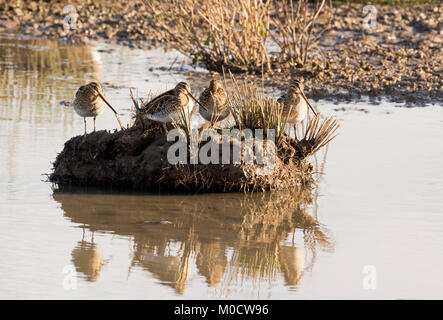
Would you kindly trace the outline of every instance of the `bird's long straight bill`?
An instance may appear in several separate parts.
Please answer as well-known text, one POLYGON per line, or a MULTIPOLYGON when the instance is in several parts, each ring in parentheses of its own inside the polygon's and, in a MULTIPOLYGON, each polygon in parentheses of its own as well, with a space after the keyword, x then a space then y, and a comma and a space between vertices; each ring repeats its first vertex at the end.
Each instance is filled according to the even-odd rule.
POLYGON ((116 111, 105 98, 101 93, 97 91, 97 92, 100 97, 111 109, 114 113, 119 124, 121 128, 121 129, 125 129, 124 128, 118 116, 118 113, 116 111))
POLYGON ((101 93, 97 91, 97 92, 100 97, 111 109, 116 115, 117 113, 116 111, 105 98, 101 93))
POLYGON ((208 111, 208 109, 199 102, 188 90, 186 90, 191 98, 196 101, 198 105, 204 109, 206 111, 208 111))
POLYGON ((313 107, 310 103, 306 96, 305 96, 304 92, 300 90, 301 93, 303 97, 307 103, 309 107, 310 107, 313 112, 316 117, 317 115, 317 114, 313 107))

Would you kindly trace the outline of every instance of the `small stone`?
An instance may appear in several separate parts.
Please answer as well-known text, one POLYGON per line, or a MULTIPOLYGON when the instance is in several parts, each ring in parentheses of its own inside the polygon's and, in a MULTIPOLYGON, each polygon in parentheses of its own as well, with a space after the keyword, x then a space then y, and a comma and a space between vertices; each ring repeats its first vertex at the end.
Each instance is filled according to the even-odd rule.
POLYGON ((16 16, 20 17, 23 16, 23 11, 19 8, 17 8, 13 11, 15 11, 16 16))

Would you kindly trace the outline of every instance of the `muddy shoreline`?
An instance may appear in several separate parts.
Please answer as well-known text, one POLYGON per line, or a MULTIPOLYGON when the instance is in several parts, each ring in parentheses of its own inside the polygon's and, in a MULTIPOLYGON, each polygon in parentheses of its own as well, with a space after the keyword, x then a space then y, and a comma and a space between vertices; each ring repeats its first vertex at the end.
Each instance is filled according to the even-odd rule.
MULTIPOLYGON (((443 5, 398 6, 377 5, 377 27, 373 29, 363 29, 362 24, 364 16, 362 12, 363 5, 355 4, 334 3, 334 15, 330 30, 326 32, 313 51, 309 64, 301 68, 296 68, 264 76, 265 86, 274 89, 284 90, 289 78, 295 76, 304 78, 307 96, 316 101, 323 99, 335 102, 349 102, 362 100, 368 97, 372 103, 378 104, 382 98, 408 106, 422 106, 428 104, 443 104, 443 5)), ((126 1, 118 2, 102 0, 93 2, 60 1, 51 3, 34 1, 29 1, 0 10, 0 32, 19 32, 22 36, 48 38, 75 45, 85 44, 98 40, 114 42, 125 46, 149 49, 157 46, 172 47, 172 43, 166 43, 162 34, 153 30, 155 21, 150 21, 145 18, 145 9, 141 1, 126 1), (68 4, 73 5, 78 14, 75 30, 65 31, 63 27, 63 20, 66 16, 62 9, 68 4)), ((190 77, 205 81, 214 75, 205 73, 200 74, 192 73, 190 77)), ((237 77, 257 81, 260 76, 241 74, 237 77)))

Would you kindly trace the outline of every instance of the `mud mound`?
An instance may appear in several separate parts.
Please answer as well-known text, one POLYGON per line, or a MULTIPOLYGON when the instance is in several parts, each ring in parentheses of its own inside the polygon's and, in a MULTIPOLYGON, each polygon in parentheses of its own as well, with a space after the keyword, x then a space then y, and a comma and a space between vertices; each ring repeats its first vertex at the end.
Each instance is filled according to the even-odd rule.
POLYGON ((271 173, 266 175, 260 175, 257 170, 261 166, 254 164, 193 164, 170 164, 167 157, 169 147, 175 142, 168 142, 165 135, 149 135, 139 128, 132 128, 127 130, 110 133, 106 131, 98 131, 82 136, 74 137, 65 143, 64 149, 57 157, 53 165, 53 172, 48 179, 59 187, 71 185, 86 186, 102 186, 138 190, 172 192, 210 192, 282 190, 293 186, 310 184, 312 179, 311 174, 314 167, 300 156, 293 157, 300 151, 295 150, 291 152, 278 150, 275 160, 275 165, 271 173), (287 154, 292 154, 289 159, 287 154))

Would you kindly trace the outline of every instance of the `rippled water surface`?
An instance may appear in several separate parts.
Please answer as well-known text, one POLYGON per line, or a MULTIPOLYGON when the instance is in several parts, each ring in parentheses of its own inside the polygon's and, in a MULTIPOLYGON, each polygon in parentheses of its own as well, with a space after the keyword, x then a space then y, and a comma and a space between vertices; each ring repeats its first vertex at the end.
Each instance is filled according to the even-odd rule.
MULTIPOLYGON (((83 120, 61 101, 71 101, 78 86, 94 79, 102 81, 108 98, 127 123, 131 104, 128 87, 136 87, 141 97, 170 88, 177 82, 186 79, 186 71, 193 70, 179 53, 160 50, 144 51, 102 44, 85 47, 72 47, 42 40, 17 40, 14 36, 2 35, 0 42, 0 298, 85 298, 202 299, 225 298, 295 299, 310 298, 442 298, 443 236, 443 109, 439 106, 420 108, 399 108, 392 105, 372 106, 361 103, 354 105, 316 104, 323 114, 336 116, 341 123, 340 135, 328 148, 310 160, 316 165, 317 189, 257 194, 158 195, 135 193, 118 193, 96 189, 76 189, 62 192, 54 191, 45 177, 67 138, 83 133, 83 120)), ((118 127, 113 114, 108 110, 97 119, 97 129, 113 129, 118 127)))

